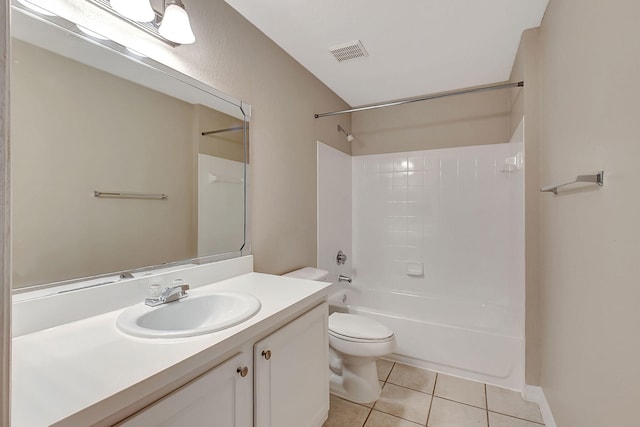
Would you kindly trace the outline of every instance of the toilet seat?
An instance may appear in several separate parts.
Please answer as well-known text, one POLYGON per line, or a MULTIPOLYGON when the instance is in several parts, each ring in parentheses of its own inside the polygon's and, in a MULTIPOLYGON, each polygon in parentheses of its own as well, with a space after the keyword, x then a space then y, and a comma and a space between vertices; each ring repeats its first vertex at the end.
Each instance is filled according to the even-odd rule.
POLYGON ((382 324, 372 319, 354 314, 340 313, 334 313, 329 316, 328 326, 330 335, 336 338, 354 342, 367 342, 371 343, 380 342, 386 342, 392 340, 394 335, 393 331, 382 324))

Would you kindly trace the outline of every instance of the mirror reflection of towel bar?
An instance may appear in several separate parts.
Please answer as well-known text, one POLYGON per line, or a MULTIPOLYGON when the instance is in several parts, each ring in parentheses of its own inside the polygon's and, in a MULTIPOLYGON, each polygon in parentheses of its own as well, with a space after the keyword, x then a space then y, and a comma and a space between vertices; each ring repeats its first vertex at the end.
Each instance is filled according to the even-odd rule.
POLYGON ((141 199, 148 199, 167 200, 168 198, 167 194, 147 193, 141 193, 119 192, 113 192, 97 191, 93 192, 94 197, 101 198, 118 198, 141 199))
POLYGON ((576 183, 595 183, 599 185, 599 186, 603 186, 604 182, 604 171, 600 171, 594 174, 579 175, 572 179, 568 181, 562 183, 540 188, 540 192, 552 192, 557 195, 558 193, 558 188, 576 183))
POLYGON ((202 136, 214 135, 215 134, 228 132, 244 130, 244 126, 236 126, 234 127, 228 128, 215 130, 211 131, 201 132, 202 136))

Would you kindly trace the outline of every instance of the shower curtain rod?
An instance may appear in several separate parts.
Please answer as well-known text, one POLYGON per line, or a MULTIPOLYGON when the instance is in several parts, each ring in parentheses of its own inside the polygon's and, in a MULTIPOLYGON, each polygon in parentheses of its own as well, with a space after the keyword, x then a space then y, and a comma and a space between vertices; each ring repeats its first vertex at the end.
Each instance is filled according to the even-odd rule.
POLYGON ((204 132, 202 132, 202 136, 204 136, 221 133, 226 132, 243 130, 245 126, 238 126, 234 127, 223 129, 216 130, 204 132))
POLYGON ((458 95, 482 92, 509 88, 520 87, 524 87, 524 81, 520 81, 518 82, 497 84, 460 90, 454 91, 444 92, 418 97, 405 99, 386 103, 357 107, 350 109, 324 113, 314 115, 315 119, 319 118, 343 114, 394 106, 402 105, 417 102, 441 98, 458 95))

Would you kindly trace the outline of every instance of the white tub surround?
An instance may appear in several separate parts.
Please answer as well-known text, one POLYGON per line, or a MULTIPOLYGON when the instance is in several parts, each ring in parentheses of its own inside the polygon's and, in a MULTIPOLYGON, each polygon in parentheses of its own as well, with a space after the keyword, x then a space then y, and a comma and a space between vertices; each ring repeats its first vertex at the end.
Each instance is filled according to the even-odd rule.
MULTIPOLYGON (((257 297, 262 305, 259 313, 244 322, 225 330, 195 337, 174 339, 139 339, 125 335, 116 328, 116 320, 123 308, 18 336, 13 339, 12 425, 16 427, 42 425, 70 426, 85 425, 110 425, 132 414, 240 352, 251 352, 254 343, 326 300, 328 284, 256 273, 249 273, 206 285, 196 283, 189 292, 194 296, 211 289, 247 292, 257 297)), ((197 272, 192 276, 182 270, 182 279, 196 281, 197 272)), ((86 298, 92 299, 91 290, 86 290, 86 298)), ((83 303, 74 299, 74 305, 83 303)))
MULTIPOLYGON (((522 130, 518 129, 511 143, 352 157, 352 222, 338 216, 328 217, 331 221, 319 219, 320 235, 329 235, 327 229, 353 226, 353 282, 337 295, 336 302, 342 309, 374 318, 396 332, 397 348, 392 358, 411 364, 521 391, 524 385, 524 233, 522 156, 522 130)), ((336 170, 340 160, 327 155, 322 157, 324 171, 336 170)))
POLYGON ((352 226, 351 222, 352 212, 352 187, 351 183, 352 167, 351 156, 318 141, 317 146, 317 169, 318 173, 317 188, 318 199, 317 204, 318 231, 317 242, 317 267, 329 271, 327 280, 336 283, 336 287, 342 287, 338 282, 338 275, 351 276, 353 255, 352 246, 352 226), (336 262, 338 250, 342 250, 347 257, 346 262, 340 265, 336 262))

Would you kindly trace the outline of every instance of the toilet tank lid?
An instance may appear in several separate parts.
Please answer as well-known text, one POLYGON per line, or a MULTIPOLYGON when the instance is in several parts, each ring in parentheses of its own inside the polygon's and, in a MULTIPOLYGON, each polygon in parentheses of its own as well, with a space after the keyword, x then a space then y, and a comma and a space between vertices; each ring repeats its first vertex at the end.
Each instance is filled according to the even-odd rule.
POLYGON ((394 335, 393 331, 374 319, 359 315, 354 314, 333 312, 329 317, 328 326, 330 331, 347 337, 372 340, 379 339, 387 339, 394 335))
POLYGON ((285 274, 282 276, 288 277, 319 281, 324 279, 328 276, 328 271, 316 268, 310 267, 306 267, 301 269, 299 269, 285 274))

